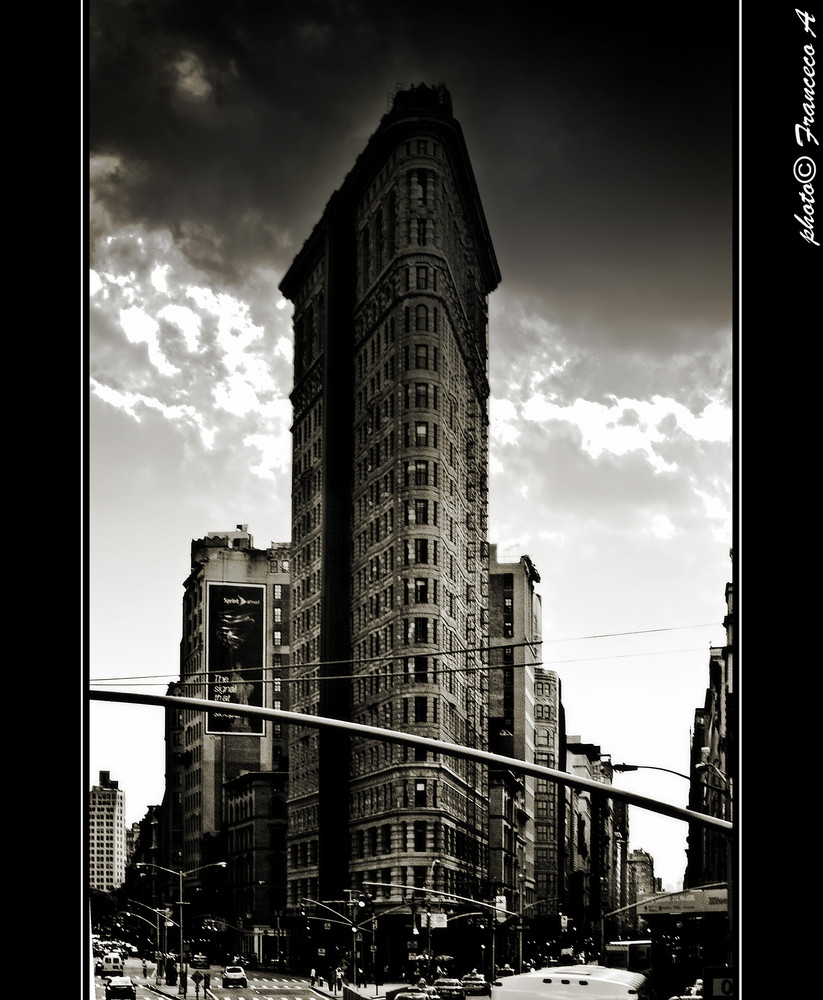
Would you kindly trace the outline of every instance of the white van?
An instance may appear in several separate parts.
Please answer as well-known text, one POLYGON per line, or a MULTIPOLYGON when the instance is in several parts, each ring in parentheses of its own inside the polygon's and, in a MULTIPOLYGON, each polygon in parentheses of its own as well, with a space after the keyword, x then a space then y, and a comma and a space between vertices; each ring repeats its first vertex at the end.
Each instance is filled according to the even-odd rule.
POLYGON ((97 969, 102 976, 122 976, 124 971, 122 955, 116 952, 110 952, 103 955, 97 965, 97 969))

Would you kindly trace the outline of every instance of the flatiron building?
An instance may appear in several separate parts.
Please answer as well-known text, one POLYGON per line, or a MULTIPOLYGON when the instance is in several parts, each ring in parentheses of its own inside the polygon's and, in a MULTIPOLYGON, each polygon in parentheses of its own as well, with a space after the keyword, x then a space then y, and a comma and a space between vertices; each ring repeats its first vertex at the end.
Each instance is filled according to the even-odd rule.
MULTIPOLYGON (((294 350, 290 709, 488 750, 488 298, 501 277, 464 139, 446 87, 420 85, 399 92, 282 280, 280 290, 293 305, 294 350)), ((289 727, 288 732, 289 789, 288 904, 292 914, 308 900, 345 901, 349 890, 371 882, 378 911, 407 898, 401 886, 423 886, 477 900, 489 896, 488 775, 484 766, 421 748, 365 738, 342 729, 289 727)))

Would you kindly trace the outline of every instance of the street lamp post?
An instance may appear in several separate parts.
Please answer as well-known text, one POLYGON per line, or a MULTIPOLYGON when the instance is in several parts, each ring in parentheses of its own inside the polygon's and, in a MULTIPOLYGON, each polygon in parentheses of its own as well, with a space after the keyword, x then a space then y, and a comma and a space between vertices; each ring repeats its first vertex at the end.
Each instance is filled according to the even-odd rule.
POLYGON ((431 891, 433 888, 433 876, 435 867, 440 864, 439 858, 434 858, 430 864, 426 878, 425 887, 427 894, 426 914, 427 918, 427 980, 430 985, 432 980, 431 973, 432 926, 431 921, 431 891))
POLYGON ((635 771, 639 769, 650 769, 662 771, 681 777, 688 781, 692 781, 689 775, 678 772, 667 768, 649 765, 640 765, 624 763, 611 764, 612 770, 619 772, 635 771))
MULTIPOLYGON (((170 911, 149 906, 146 904, 136 900, 128 899, 127 902, 132 905, 140 906, 155 914, 156 938, 156 954, 164 954, 166 950, 165 945, 161 948, 160 921, 161 915, 163 918, 163 940, 165 941, 167 926, 176 925, 176 922, 171 919, 170 911)), ((134 916, 139 916, 135 913, 134 916)))
POLYGON ((184 962, 183 899, 183 878, 209 868, 216 867, 227 868, 227 862, 218 862, 198 867, 187 871, 170 869, 156 864, 140 862, 135 867, 140 868, 154 868, 179 877, 179 896, 178 900, 179 910, 179 982, 178 995, 186 996, 186 990, 187 986, 184 962))

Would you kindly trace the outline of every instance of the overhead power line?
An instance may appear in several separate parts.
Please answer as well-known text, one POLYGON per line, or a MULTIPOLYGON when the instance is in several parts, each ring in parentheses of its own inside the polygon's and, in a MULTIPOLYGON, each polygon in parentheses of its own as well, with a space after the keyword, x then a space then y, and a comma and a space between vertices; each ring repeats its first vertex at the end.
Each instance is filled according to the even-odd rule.
MULTIPOLYGON (((475 646, 417 654, 431 656, 461 655, 473 652, 484 653, 527 646, 533 647, 541 644, 579 641, 684 630, 706 627, 717 627, 717 623, 709 623, 702 625, 682 626, 614 633, 607 633, 564 639, 560 638, 508 643, 492 646, 475 646)), ((529 666, 552 668, 559 665, 600 661, 606 659, 623 659, 635 657, 670 655, 705 651, 705 647, 689 647, 675 650, 655 650, 642 652, 616 653, 593 657, 566 658, 562 660, 530 661, 529 666)), ((184 683, 176 673, 155 675, 137 675, 91 679, 89 684, 122 684, 126 683, 148 685, 167 683, 184 683)), ((364 664, 396 661, 416 654, 395 654, 358 659, 315 661, 304 664, 287 664, 288 669, 310 670, 340 664, 364 664)), ((475 672, 499 669, 505 666, 523 667, 527 664, 485 664, 476 667, 438 668, 441 672, 475 672)), ((334 680, 349 679, 350 674, 317 676, 317 680, 334 680)), ((403 676, 405 671, 388 671, 380 677, 403 676)), ((299 678, 280 678, 281 682, 293 682, 305 680, 304 676, 299 678)))

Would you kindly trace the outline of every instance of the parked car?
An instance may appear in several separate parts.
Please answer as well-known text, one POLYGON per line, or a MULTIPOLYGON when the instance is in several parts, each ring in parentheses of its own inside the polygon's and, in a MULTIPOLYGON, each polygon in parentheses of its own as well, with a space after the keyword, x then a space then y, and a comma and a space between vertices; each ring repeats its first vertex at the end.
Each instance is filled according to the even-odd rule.
POLYGON ((490 995, 491 991, 489 983, 485 980, 484 976, 478 973, 471 973, 462 977, 462 983, 466 997, 490 995))
POLYGON ((105 986, 105 1000, 136 1000, 136 989, 134 984, 129 977, 115 976, 107 980, 105 986))
POLYGON ((208 968, 210 964, 208 957, 202 953, 197 953, 190 959, 190 966, 193 968, 208 968))
POLYGON ((455 978, 437 978, 433 984, 433 988, 443 1000, 463 1000, 465 993, 463 985, 459 979, 455 978))
POLYGON ((238 965, 230 965, 225 968, 222 974, 222 987, 227 988, 233 986, 238 986, 242 988, 247 988, 247 979, 244 968, 238 965))

